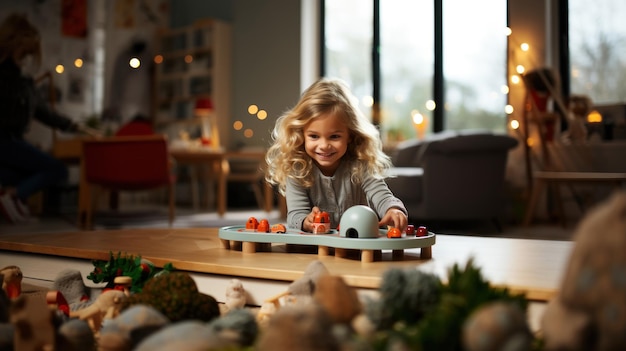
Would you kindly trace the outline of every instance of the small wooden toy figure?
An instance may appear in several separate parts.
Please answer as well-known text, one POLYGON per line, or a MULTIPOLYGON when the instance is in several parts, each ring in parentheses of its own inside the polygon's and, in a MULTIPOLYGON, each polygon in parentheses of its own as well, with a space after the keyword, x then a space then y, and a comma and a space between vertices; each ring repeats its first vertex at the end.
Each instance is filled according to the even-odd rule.
POLYGON ((46 293, 46 302, 48 306, 52 308, 60 311, 69 317, 70 313, 70 309, 69 305, 67 301, 61 292, 57 290, 51 290, 46 293))
POLYGON ((0 275, 4 276, 2 283, 2 289, 6 292, 7 296, 11 299, 17 298, 21 293, 21 284, 23 276, 22 272, 19 267, 15 266, 7 266, 0 270, 0 275))
POLYGON ((271 232, 274 233, 286 233, 286 227, 284 224, 280 223, 276 224, 271 227, 271 232))
POLYGON ((259 221, 254 217, 250 217, 246 223, 246 230, 249 231, 256 231, 259 224, 259 221))
POLYGON ((387 237, 390 238, 400 238, 402 237, 402 233, 398 228, 392 227, 388 229, 387 233, 387 237))
POLYGON ((270 228, 269 221, 266 219, 261 219, 257 227, 257 232, 269 233, 270 232, 270 228))
POLYGON ((428 234, 428 231, 426 227, 424 226, 419 226, 416 233, 416 236, 420 237, 429 235, 428 234))
POLYGON ((316 234, 324 234, 329 232, 331 228, 330 227, 330 217, 328 213, 324 211, 320 211, 322 212, 317 213, 314 218, 313 229, 313 233, 316 234))
POLYGON ((229 311, 235 309, 243 308, 246 304, 247 300, 246 292, 241 281, 238 279, 232 279, 227 289, 226 294, 225 304, 228 308, 229 311))
POLYGON ((95 334, 99 333, 103 320, 108 319, 112 319, 118 316, 122 303, 127 297, 123 291, 113 289, 102 292, 100 296, 89 306, 83 309, 76 311, 70 311, 70 318, 78 318, 81 320, 86 320, 94 333, 95 334))

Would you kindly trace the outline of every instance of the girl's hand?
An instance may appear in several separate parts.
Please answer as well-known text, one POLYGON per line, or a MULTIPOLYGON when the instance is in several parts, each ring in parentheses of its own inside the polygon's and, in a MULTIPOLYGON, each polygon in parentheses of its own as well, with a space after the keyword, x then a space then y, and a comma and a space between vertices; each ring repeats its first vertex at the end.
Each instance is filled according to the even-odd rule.
POLYGON ((313 232, 313 226, 315 215, 321 212, 319 208, 315 205, 312 209, 311 213, 307 216, 303 222, 302 227, 303 231, 308 232, 313 232))
POLYGON ((403 232, 405 231, 408 224, 408 219, 406 215, 400 210, 396 208, 391 208, 386 212, 384 216, 379 222, 379 226, 392 225, 396 228, 403 232))

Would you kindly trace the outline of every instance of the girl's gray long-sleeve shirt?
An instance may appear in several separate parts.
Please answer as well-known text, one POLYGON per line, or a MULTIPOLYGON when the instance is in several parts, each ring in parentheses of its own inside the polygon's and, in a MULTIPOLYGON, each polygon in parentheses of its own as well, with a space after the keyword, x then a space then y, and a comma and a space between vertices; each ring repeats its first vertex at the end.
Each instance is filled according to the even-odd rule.
POLYGON ((336 228, 340 221, 342 214, 349 208, 356 205, 366 205, 373 209, 380 219, 392 207, 397 208, 409 215, 402 201, 393 195, 383 178, 379 179, 369 176, 365 176, 361 184, 354 184, 351 180, 351 163, 343 160, 333 176, 325 176, 318 168, 314 166, 314 182, 312 187, 308 189, 298 185, 289 178, 287 182, 285 195, 288 209, 287 220, 288 227, 302 230, 302 225, 306 216, 310 214, 312 207, 317 206, 322 211, 328 212, 331 218, 331 227, 336 228))

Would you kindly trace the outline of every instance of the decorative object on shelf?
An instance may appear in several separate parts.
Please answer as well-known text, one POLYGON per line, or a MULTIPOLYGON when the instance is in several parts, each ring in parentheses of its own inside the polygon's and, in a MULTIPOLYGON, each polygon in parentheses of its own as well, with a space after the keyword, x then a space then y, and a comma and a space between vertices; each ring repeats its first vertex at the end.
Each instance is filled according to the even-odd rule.
POLYGON ((220 143, 219 134, 216 122, 213 103, 210 98, 201 97, 196 100, 194 111, 194 116, 200 120, 201 128, 201 144, 204 146, 208 146, 212 148, 220 148, 220 143))

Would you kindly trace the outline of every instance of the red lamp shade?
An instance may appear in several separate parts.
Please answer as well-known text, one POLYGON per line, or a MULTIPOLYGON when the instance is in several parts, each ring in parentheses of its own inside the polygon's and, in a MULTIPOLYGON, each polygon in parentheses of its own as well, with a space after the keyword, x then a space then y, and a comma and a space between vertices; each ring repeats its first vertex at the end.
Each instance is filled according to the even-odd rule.
POLYGON ((206 116, 213 110, 213 104, 211 99, 209 98, 200 98, 196 100, 194 111, 196 115, 201 117, 206 116))

